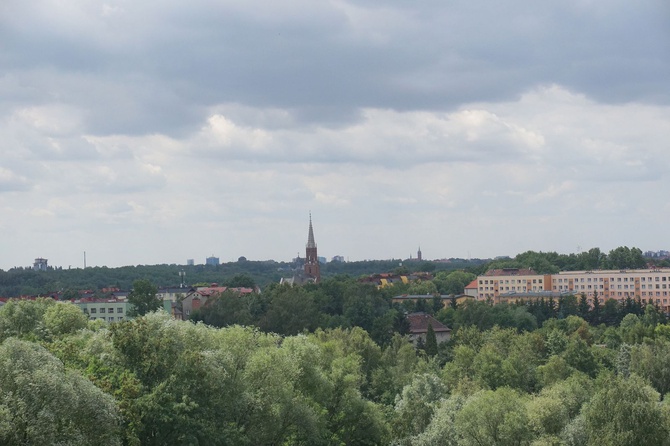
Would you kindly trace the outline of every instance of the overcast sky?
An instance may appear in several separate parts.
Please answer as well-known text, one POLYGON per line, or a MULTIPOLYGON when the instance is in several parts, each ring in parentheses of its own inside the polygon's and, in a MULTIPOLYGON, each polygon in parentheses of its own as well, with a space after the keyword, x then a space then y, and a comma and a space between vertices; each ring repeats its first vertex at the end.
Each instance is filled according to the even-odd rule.
POLYGON ((572 252, 597 246, 606 251, 625 244, 647 250, 670 249, 670 3, 665 0, 512 0, 501 2, 474 0, 427 1, 225 0, 2 0, 0 12, 0 269, 30 265, 37 256, 49 259, 49 265, 80 267, 86 250, 88 265, 184 264, 189 257, 200 263, 211 254, 229 262, 238 258, 287 260, 305 251, 310 210, 320 256, 342 255, 349 260, 407 258, 421 246, 425 258, 512 256, 525 250, 572 252))

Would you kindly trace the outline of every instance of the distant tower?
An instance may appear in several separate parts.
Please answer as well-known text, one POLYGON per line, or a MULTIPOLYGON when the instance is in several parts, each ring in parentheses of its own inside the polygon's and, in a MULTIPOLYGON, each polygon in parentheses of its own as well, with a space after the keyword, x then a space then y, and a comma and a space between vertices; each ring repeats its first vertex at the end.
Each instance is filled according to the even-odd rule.
POLYGON ((312 223, 311 217, 311 213, 310 211, 309 222, 309 226, 308 241, 306 247, 306 258, 304 267, 304 271, 306 276, 313 279, 316 283, 320 282, 320 267, 317 252, 317 246, 315 242, 312 223))
POLYGON ((36 258, 34 262, 33 269, 33 270, 38 271, 46 271, 47 269, 47 264, 48 260, 43 258, 36 258))
POLYGON ((420 245, 417 252, 417 261, 422 261, 422 253, 420 247, 420 245))

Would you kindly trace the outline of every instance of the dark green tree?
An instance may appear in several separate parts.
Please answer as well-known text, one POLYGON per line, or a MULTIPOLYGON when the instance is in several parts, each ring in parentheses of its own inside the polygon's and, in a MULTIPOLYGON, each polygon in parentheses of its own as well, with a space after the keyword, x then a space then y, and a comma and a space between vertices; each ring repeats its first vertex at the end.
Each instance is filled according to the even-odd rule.
POLYGON ((245 273, 241 273, 235 275, 223 283, 228 287, 238 288, 239 287, 251 288, 255 288, 256 284, 253 278, 249 275, 245 273))
POLYGON ((428 356, 433 357, 437 354, 438 350, 436 335, 431 323, 429 323, 426 335, 426 339, 425 346, 424 350, 428 356))
POLYGON ((132 316, 142 316, 150 312, 158 310, 162 306, 162 302, 157 297, 157 287, 148 280, 146 279, 140 279, 133 282, 133 288, 128 297, 128 302, 133 305, 128 314, 132 316))
POLYGON ((593 298, 593 302, 589 318, 586 319, 593 325, 597 325, 601 323, 601 314, 602 308, 600 303, 600 299, 597 291, 594 291, 593 298))
POLYGON ((590 307, 585 293, 581 293, 579 297, 578 306, 578 313, 577 315, 583 319, 588 320, 590 307))

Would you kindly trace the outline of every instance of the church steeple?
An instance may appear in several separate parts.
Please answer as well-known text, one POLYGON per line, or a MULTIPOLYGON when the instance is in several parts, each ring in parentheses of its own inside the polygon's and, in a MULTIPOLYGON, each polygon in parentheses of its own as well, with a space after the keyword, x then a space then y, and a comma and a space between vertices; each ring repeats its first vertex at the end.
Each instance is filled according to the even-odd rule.
POLYGON ((308 239, 306 247, 306 258, 304 268, 305 275, 318 283, 320 280, 320 267, 314 235, 312 221, 310 211, 309 220, 309 226, 308 239))
POLYGON ((312 222, 311 216, 311 212, 310 211, 309 218, 309 224, 308 241, 306 247, 309 248, 315 248, 316 250, 316 245, 314 237, 312 222))

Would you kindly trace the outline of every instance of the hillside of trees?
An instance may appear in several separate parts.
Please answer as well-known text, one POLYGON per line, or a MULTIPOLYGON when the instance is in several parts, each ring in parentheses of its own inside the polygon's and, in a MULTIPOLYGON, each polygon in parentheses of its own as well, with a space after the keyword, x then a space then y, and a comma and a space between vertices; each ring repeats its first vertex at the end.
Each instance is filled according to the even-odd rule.
MULTIPOLYGON (((122 290, 129 290, 136 279, 147 279, 159 287, 174 287, 180 284, 180 272, 184 271, 187 285, 216 283, 232 286, 258 285, 262 288, 278 282, 283 277, 288 277, 301 268, 301 264, 284 262, 243 260, 214 266, 204 265, 142 265, 113 268, 103 267, 91 267, 84 269, 74 269, 50 268, 46 271, 34 271, 30 268, 13 268, 7 271, 0 270, 0 297, 16 297, 21 295, 46 296, 56 293, 69 292, 69 296, 75 296, 78 290, 100 291, 104 288, 116 287, 122 290)), ((578 254, 559 254, 555 252, 540 252, 530 251, 519 254, 513 258, 506 258, 489 261, 478 259, 451 259, 445 262, 388 260, 375 260, 351 262, 329 262, 321 266, 322 277, 327 278, 345 275, 353 278, 385 272, 411 273, 420 271, 433 273, 459 271, 479 275, 492 268, 530 268, 541 274, 580 270, 644 268, 652 261, 642 256, 642 251, 638 248, 619 247, 606 254, 596 247, 578 254)), ((670 262, 666 259, 653 261, 653 265, 659 267, 670 267, 670 262)))
MULTIPOLYGON (((209 324, 177 321, 161 311, 121 323, 90 322, 77 306, 48 299, 10 301, 0 308, 0 444, 147 445, 670 445, 670 406, 665 396, 670 392, 670 326, 654 306, 608 301, 592 309, 579 298, 492 306, 479 301, 441 308, 436 301, 391 305, 389 292, 340 276, 306 287, 271 286, 261 295, 243 297, 225 294, 204 308, 199 317, 209 324), (405 311, 428 311, 453 328, 452 339, 433 349, 416 349, 403 337, 405 311)), ((459 275, 438 272, 440 287, 455 283, 459 275)))
MULTIPOLYGON (((180 272, 184 271, 187 284, 207 284, 216 283, 232 286, 250 286, 257 285, 264 289, 267 285, 279 282, 282 277, 291 277, 296 270, 301 268, 300 264, 270 261, 239 261, 226 263, 217 266, 203 265, 142 265, 113 268, 103 267, 89 267, 85 269, 72 269, 50 268, 46 271, 34 271, 30 268, 14 268, 7 271, 0 270, 0 297, 16 297, 22 295, 38 295, 47 296, 58 292, 82 290, 96 291, 105 288, 115 287, 124 290, 130 290, 133 282, 139 279, 147 279, 159 287, 177 287, 180 283, 180 272), (247 279, 243 282, 239 281, 240 276, 247 279)), ((399 260, 376 260, 353 262, 332 262, 322 265, 321 272, 323 277, 332 277, 340 275, 355 277, 383 272, 390 272, 401 268, 403 272, 422 271, 432 272, 457 270, 480 265, 483 261, 477 260, 468 261, 456 259, 448 263, 422 262, 403 262, 399 260)))

